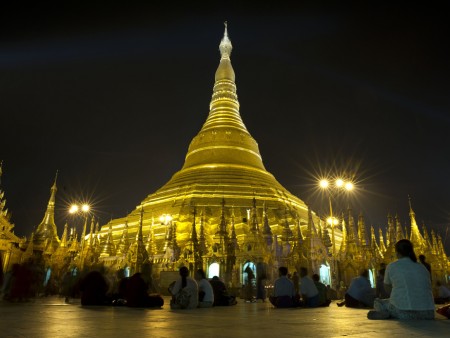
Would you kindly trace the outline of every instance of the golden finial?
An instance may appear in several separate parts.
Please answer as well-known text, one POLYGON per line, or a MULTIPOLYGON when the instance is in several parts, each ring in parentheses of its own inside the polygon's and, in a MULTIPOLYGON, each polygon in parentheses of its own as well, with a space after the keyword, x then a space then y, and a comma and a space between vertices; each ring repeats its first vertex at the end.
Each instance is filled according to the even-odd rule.
POLYGON ((232 45, 230 40, 229 39, 227 29, 227 21, 225 21, 224 24, 225 28, 224 33, 224 35, 220 43, 219 48, 221 55, 222 59, 223 58, 229 59, 232 49, 232 45))

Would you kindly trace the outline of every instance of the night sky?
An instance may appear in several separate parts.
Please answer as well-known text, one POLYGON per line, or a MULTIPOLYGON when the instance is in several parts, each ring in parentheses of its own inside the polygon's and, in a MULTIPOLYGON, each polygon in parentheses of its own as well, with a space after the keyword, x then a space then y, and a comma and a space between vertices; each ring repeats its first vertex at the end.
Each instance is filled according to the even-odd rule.
POLYGON ((68 4, 58 8, 42 4, 23 7, 2 8, 0 26, 0 160, 4 160, 1 182, 17 235, 28 235, 43 218, 56 172, 59 169, 56 220, 61 235, 70 201, 89 200, 101 225, 113 218, 122 217, 165 183, 182 167, 189 143, 201 128, 208 114, 215 72, 220 60, 219 46, 226 19, 233 48, 231 58, 235 73, 241 115, 248 130, 258 143, 266 169, 285 187, 322 215, 328 211, 327 199, 316 191, 318 177, 343 175, 354 180, 357 191, 346 199, 341 196, 332 201, 337 213, 350 203, 356 215, 363 212, 367 226, 386 227, 388 213, 398 214, 403 225, 409 226, 409 195, 419 224, 424 223, 441 235, 450 254, 450 234, 446 234, 450 221, 450 55, 448 11, 438 5, 366 5, 355 7, 315 2, 281 5, 262 3, 257 7, 212 2, 208 5, 148 5, 128 4, 124 7, 98 2, 85 6, 68 4))

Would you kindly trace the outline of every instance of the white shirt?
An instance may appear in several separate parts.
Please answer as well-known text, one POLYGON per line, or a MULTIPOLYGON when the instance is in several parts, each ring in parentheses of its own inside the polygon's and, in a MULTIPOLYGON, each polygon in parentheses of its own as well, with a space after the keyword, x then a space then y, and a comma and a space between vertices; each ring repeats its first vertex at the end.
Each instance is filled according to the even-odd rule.
MULTIPOLYGON (((186 277, 187 285, 186 283, 186 288, 188 288, 196 292, 194 293, 197 294, 198 294, 198 285, 196 281, 190 277, 186 277)), ((177 279, 171 291, 173 295, 179 294, 178 293, 182 287, 182 279, 181 277, 177 279)))
POLYGON ((421 264, 414 262, 409 257, 403 257, 392 263, 387 266, 384 281, 384 283, 392 286, 392 289, 390 297, 390 303, 400 310, 434 310, 435 308, 430 277, 428 270, 421 264))
POLYGON ((213 289, 211 285, 207 279, 200 279, 202 280, 198 281, 199 292, 202 291, 205 293, 204 297, 202 301, 205 302, 214 302, 214 294, 213 289))
POLYGON ((302 295, 306 295, 307 299, 318 295, 319 293, 317 288, 315 285, 313 280, 308 276, 305 276, 301 278, 300 283, 301 283, 300 287, 300 291, 302 295))

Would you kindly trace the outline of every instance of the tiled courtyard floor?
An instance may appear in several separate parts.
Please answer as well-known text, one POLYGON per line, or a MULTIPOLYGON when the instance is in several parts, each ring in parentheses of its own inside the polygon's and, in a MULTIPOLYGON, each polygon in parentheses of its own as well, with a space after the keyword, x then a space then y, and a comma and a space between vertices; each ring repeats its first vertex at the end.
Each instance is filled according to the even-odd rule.
POLYGON ((371 321, 366 318, 367 310, 360 309, 338 308, 334 302, 327 308, 305 309, 275 309, 268 303, 246 303, 240 300, 236 306, 189 310, 169 310, 169 298, 165 296, 165 306, 161 309, 139 309, 124 307, 81 307, 78 300, 66 305, 63 298, 50 297, 38 299, 24 303, 10 303, 0 300, 0 337, 28 337, 32 338, 49 337, 120 337, 124 338, 145 337, 237 337, 273 337, 426 337, 450 337, 450 321, 437 313, 435 321, 399 321, 395 320, 371 321))

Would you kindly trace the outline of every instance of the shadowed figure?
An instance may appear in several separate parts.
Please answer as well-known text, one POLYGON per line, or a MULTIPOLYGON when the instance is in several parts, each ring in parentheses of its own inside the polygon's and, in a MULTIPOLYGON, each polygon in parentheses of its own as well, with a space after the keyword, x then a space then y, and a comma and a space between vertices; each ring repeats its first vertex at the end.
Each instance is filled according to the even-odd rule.
POLYGON ((108 285, 104 276, 99 271, 95 270, 87 273, 80 281, 79 289, 81 294, 81 305, 108 305, 106 294, 108 290, 108 285))
POLYGON ((145 281, 140 273, 136 273, 128 279, 125 279, 126 282, 125 287, 125 295, 126 305, 132 307, 161 307, 165 304, 163 298, 159 295, 154 294, 152 295, 148 295, 148 285, 145 281))

